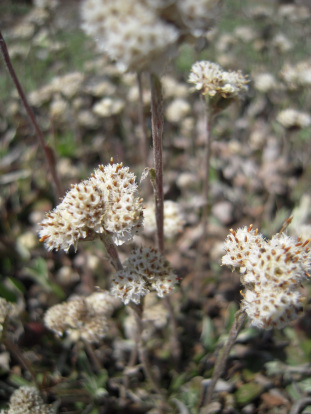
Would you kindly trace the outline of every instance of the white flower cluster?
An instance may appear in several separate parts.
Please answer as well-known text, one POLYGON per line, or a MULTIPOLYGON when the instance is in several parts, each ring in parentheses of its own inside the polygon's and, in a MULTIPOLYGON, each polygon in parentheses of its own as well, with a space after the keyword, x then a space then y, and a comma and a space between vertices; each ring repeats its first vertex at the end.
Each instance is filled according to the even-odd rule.
POLYGON ((77 297, 61 304, 56 305, 50 308, 46 313, 44 318, 44 322, 47 328, 61 336, 66 332, 73 341, 77 341, 82 339, 90 343, 96 343, 106 336, 108 329, 107 319, 113 312, 116 308, 120 306, 121 302, 111 295, 106 291, 95 293, 87 297, 77 297))
POLYGON ((173 272, 167 260, 159 253, 155 249, 149 248, 138 248, 133 250, 125 264, 124 269, 117 272, 113 275, 111 292, 114 296, 118 297, 127 305, 130 301, 139 304, 142 297, 154 290, 160 298, 171 292, 178 280, 177 276, 173 272))
POLYGON ((289 88, 290 89, 296 89, 300 87, 307 86, 311 86, 311 60, 305 60, 307 61, 302 61, 295 64, 285 64, 280 73, 281 76, 289 88))
POLYGON ((7 414, 54 414, 54 408, 46 404, 45 404, 39 392, 36 388, 27 386, 23 386, 15 390, 11 396, 9 410, 3 412, 7 414))
POLYGON ((203 95, 208 95, 212 97, 218 95, 224 98, 230 98, 241 97, 248 89, 247 85, 249 81, 247 76, 244 76, 241 71, 224 71, 218 64, 207 61, 201 61, 196 63, 192 66, 188 81, 188 82, 195 84, 194 89, 202 92, 203 95))
POLYGON ((283 234, 277 234, 270 240, 265 240, 263 236, 249 226, 231 232, 226 239, 225 246, 226 254, 222 259, 222 264, 235 268, 239 268, 242 274, 241 281, 245 288, 243 296, 242 307, 250 318, 253 325, 263 329, 282 328, 298 316, 302 309, 303 298, 300 290, 301 284, 309 275, 311 268, 311 253, 308 247, 310 239, 305 242, 283 234))
POLYGON ((143 217, 142 202, 141 198, 136 197, 137 187, 134 174, 129 172, 129 168, 119 164, 114 164, 112 159, 110 165, 106 166, 101 165, 94 173, 90 179, 73 186, 71 190, 67 193, 62 202, 52 211, 48 213, 45 219, 41 222, 40 241, 44 242, 48 250, 61 248, 67 252, 72 244, 76 250, 79 239, 85 239, 92 232, 98 233, 111 232, 114 243, 119 245, 130 240, 141 230, 143 217))
POLYGON ((181 37, 189 33, 194 36, 202 35, 214 25, 221 8, 222 0, 199 0, 195 2, 188 0, 83 0, 81 10, 82 26, 86 33, 95 39, 99 50, 104 52, 112 58, 122 70, 128 70, 141 71, 146 69, 152 72, 158 72, 159 67, 163 68, 160 62, 176 54, 177 43, 181 37))
MULTIPOLYGON (((169 239, 173 238, 181 232, 185 223, 180 210, 178 203, 168 200, 164 200, 164 237, 169 239)), ((151 234, 155 233, 156 229, 156 225, 155 208, 154 202, 146 204, 144 212, 144 232, 147 234, 151 234)))
POLYGON ((82 4, 81 10, 83 22, 82 26, 86 33, 95 39, 99 50, 108 54, 119 66, 121 70, 133 70, 140 71, 149 65, 154 65, 154 61, 169 49, 177 40, 178 34, 175 28, 159 18, 153 9, 147 6, 145 0, 85 0, 82 4))
POLYGON ((277 116, 277 121, 283 126, 288 129, 293 128, 305 128, 310 126, 311 124, 311 116, 307 113, 296 110, 292 108, 287 108, 289 109, 282 110, 277 116))

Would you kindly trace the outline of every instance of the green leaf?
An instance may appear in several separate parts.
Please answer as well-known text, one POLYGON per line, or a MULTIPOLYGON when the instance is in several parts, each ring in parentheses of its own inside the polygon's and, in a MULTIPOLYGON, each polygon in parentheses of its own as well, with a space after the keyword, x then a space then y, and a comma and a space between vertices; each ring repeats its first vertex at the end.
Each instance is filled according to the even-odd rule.
POLYGON ((244 405, 249 403, 256 398, 262 393, 263 389, 263 387, 259 384, 252 382, 253 383, 248 383, 244 384, 240 387, 238 389, 235 393, 235 399, 238 405, 244 405))

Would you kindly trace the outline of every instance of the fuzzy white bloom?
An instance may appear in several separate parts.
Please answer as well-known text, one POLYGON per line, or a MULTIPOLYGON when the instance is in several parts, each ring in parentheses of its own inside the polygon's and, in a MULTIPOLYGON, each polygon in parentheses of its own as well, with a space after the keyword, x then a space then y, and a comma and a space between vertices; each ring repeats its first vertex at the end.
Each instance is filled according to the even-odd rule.
POLYGON ((169 122, 178 123, 182 121, 189 113, 191 109, 191 108, 190 104, 184 99, 178 98, 172 101, 168 106, 166 110, 166 117, 169 122))
POLYGON ((120 99, 113 99, 109 97, 104 98, 95 104, 92 109, 94 113, 100 117, 109 117, 113 115, 115 115, 119 113, 123 110, 124 106, 124 101, 120 99))
POLYGON ((159 18, 155 10, 151 7, 143 0, 86 0, 82 2, 81 13, 83 23, 82 26, 86 33, 95 39, 99 50, 108 54, 111 59, 115 60, 121 70, 131 70, 140 71, 146 68, 151 71, 157 70, 157 60, 162 60, 163 56, 169 55, 174 51, 176 42, 178 38, 178 33, 174 26, 159 18))
POLYGON ((282 234, 276 234, 269 240, 265 240, 262 235, 258 234, 258 230, 254 230, 249 226, 236 231, 232 230, 224 245, 226 252, 222 259, 222 264, 239 269, 242 274, 241 281, 245 288, 244 297, 242 301, 242 307, 246 312, 254 326, 265 329, 269 329, 274 327, 281 328, 297 317, 302 308, 303 297, 300 290, 301 284, 308 277, 311 270, 311 253, 308 245, 310 240, 304 241, 282 234))
POLYGON ((265 93, 266 93, 277 88, 278 86, 275 78, 272 74, 267 72, 268 73, 261 73, 254 76, 254 80, 255 88, 259 91, 265 93))
MULTIPOLYGON (((164 200, 164 237, 169 239, 174 237, 180 233, 183 229, 185 221, 184 221, 181 210, 178 203, 168 200, 164 200)), ((145 204, 144 217, 144 232, 147 234, 151 234, 155 233, 156 229, 155 207, 154 202, 145 204)))
POLYGON ((287 85, 290 89, 297 89, 298 87, 309 86, 311 85, 311 60, 307 60, 305 61, 301 61, 294 65, 292 64, 285 64, 281 71, 280 75, 284 80, 287 85))
POLYGON ((39 232, 40 241, 44 242, 47 250, 62 249, 67 252, 72 245, 77 250, 78 241, 85 238, 92 233, 99 233, 110 232, 114 242, 119 245, 132 239, 134 235, 139 233, 142 228, 143 213, 142 206, 142 199, 136 196, 137 188, 134 174, 129 172, 129 168, 119 164, 114 164, 112 159, 110 165, 106 166, 101 165, 94 173, 91 178, 73 186, 71 190, 67 193, 63 200, 53 211, 49 212, 41 223, 41 228, 39 232))
POLYGON ((44 318, 44 322, 47 328, 51 330, 61 337, 65 333, 69 334, 70 339, 75 342, 82 339, 90 343, 96 343, 106 336, 108 329, 107 319, 113 312, 117 308, 121 305, 121 301, 118 300, 105 290, 101 292, 97 292, 87 297, 76 297, 66 302, 51 307, 46 313, 44 318))
POLYGON ((9 410, 5 413, 10 414, 53 414, 54 410, 50 405, 45 404, 39 392, 36 388, 27 386, 22 386, 14 391, 10 399, 10 403, 9 410))
POLYGON ((295 110, 296 109, 289 108, 280 112, 277 116, 277 120, 280 124, 286 128, 290 129, 291 128, 305 128, 310 126, 311 124, 311 116, 307 113, 295 110))
POLYGON ((195 89, 201 91, 203 95, 207 94, 212 97, 218 95, 224 98, 228 98, 241 97, 248 89, 247 85, 249 81, 247 77, 242 74, 241 71, 224 71, 218 64, 207 61, 201 61, 196 63, 192 66, 188 81, 189 83, 193 83, 195 89))
POLYGON ((139 304, 142 297, 154 290, 160 298, 171 292, 178 281, 177 277, 173 272, 167 260, 159 253, 155 249, 149 248, 137 248, 132 251, 124 266, 124 269, 117 272, 113 275, 111 292, 114 296, 118 297, 127 305, 130 301, 139 304))

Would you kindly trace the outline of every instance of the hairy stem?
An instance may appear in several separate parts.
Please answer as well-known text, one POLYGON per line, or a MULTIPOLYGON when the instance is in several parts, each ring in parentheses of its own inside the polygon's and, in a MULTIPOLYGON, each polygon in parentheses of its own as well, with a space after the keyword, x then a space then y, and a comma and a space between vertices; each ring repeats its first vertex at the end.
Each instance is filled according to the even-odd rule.
POLYGON ((63 194, 63 190, 55 168, 55 159, 53 151, 45 142, 40 128, 35 118, 33 111, 32 111, 18 79, 12 64, 5 41, 0 30, 0 47, 6 66, 21 99, 26 111, 30 121, 34 127, 39 144, 43 150, 45 157, 52 179, 54 185, 57 198, 60 198, 63 194))
POLYGON ((229 333, 229 336, 226 343, 220 351, 217 357, 213 373, 211 382, 208 386, 207 393, 204 388, 202 394, 201 402, 200 406, 204 406, 208 405, 211 401, 214 390, 217 382, 220 377, 223 373, 225 368, 225 365, 231 349, 232 348, 241 329, 246 319, 247 315, 244 310, 240 310, 236 313, 234 321, 229 333))
POLYGON ((116 247, 109 233, 105 232, 104 233, 100 233, 99 236, 105 247, 110 259, 113 266, 117 271, 123 269, 116 247))
POLYGON ((150 74, 151 96, 151 106, 153 147, 155 175, 155 205, 157 229, 157 246, 159 251, 163 254, 164 248, 163 217, 163 168, 162 145, 162 139, 164 119, 162 91, 160 79, 155 74, 150 74))

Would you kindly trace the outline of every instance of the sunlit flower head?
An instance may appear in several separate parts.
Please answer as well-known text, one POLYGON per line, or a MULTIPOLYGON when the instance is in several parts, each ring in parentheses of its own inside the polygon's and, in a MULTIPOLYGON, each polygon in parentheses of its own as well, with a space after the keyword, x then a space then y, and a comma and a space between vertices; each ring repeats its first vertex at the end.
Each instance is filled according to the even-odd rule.
POLYGON ((91 234, 109 232, 114 242, 119 245, 132 239, 134 235, 141 231, 143 218, 142 199, 137 197, 137 186, 134 174, 121 164, 113 164, 112 159, 110 165, 105 166, 101 165, 94 173, 91 178, 73 186, 71 190, 67 193, 63 200, 53 211, 49 212, 41 223, 40 236, 48 250, 61 248, 67 252, 71 246, 77 247, 79 240, 87 238, 91 234))

